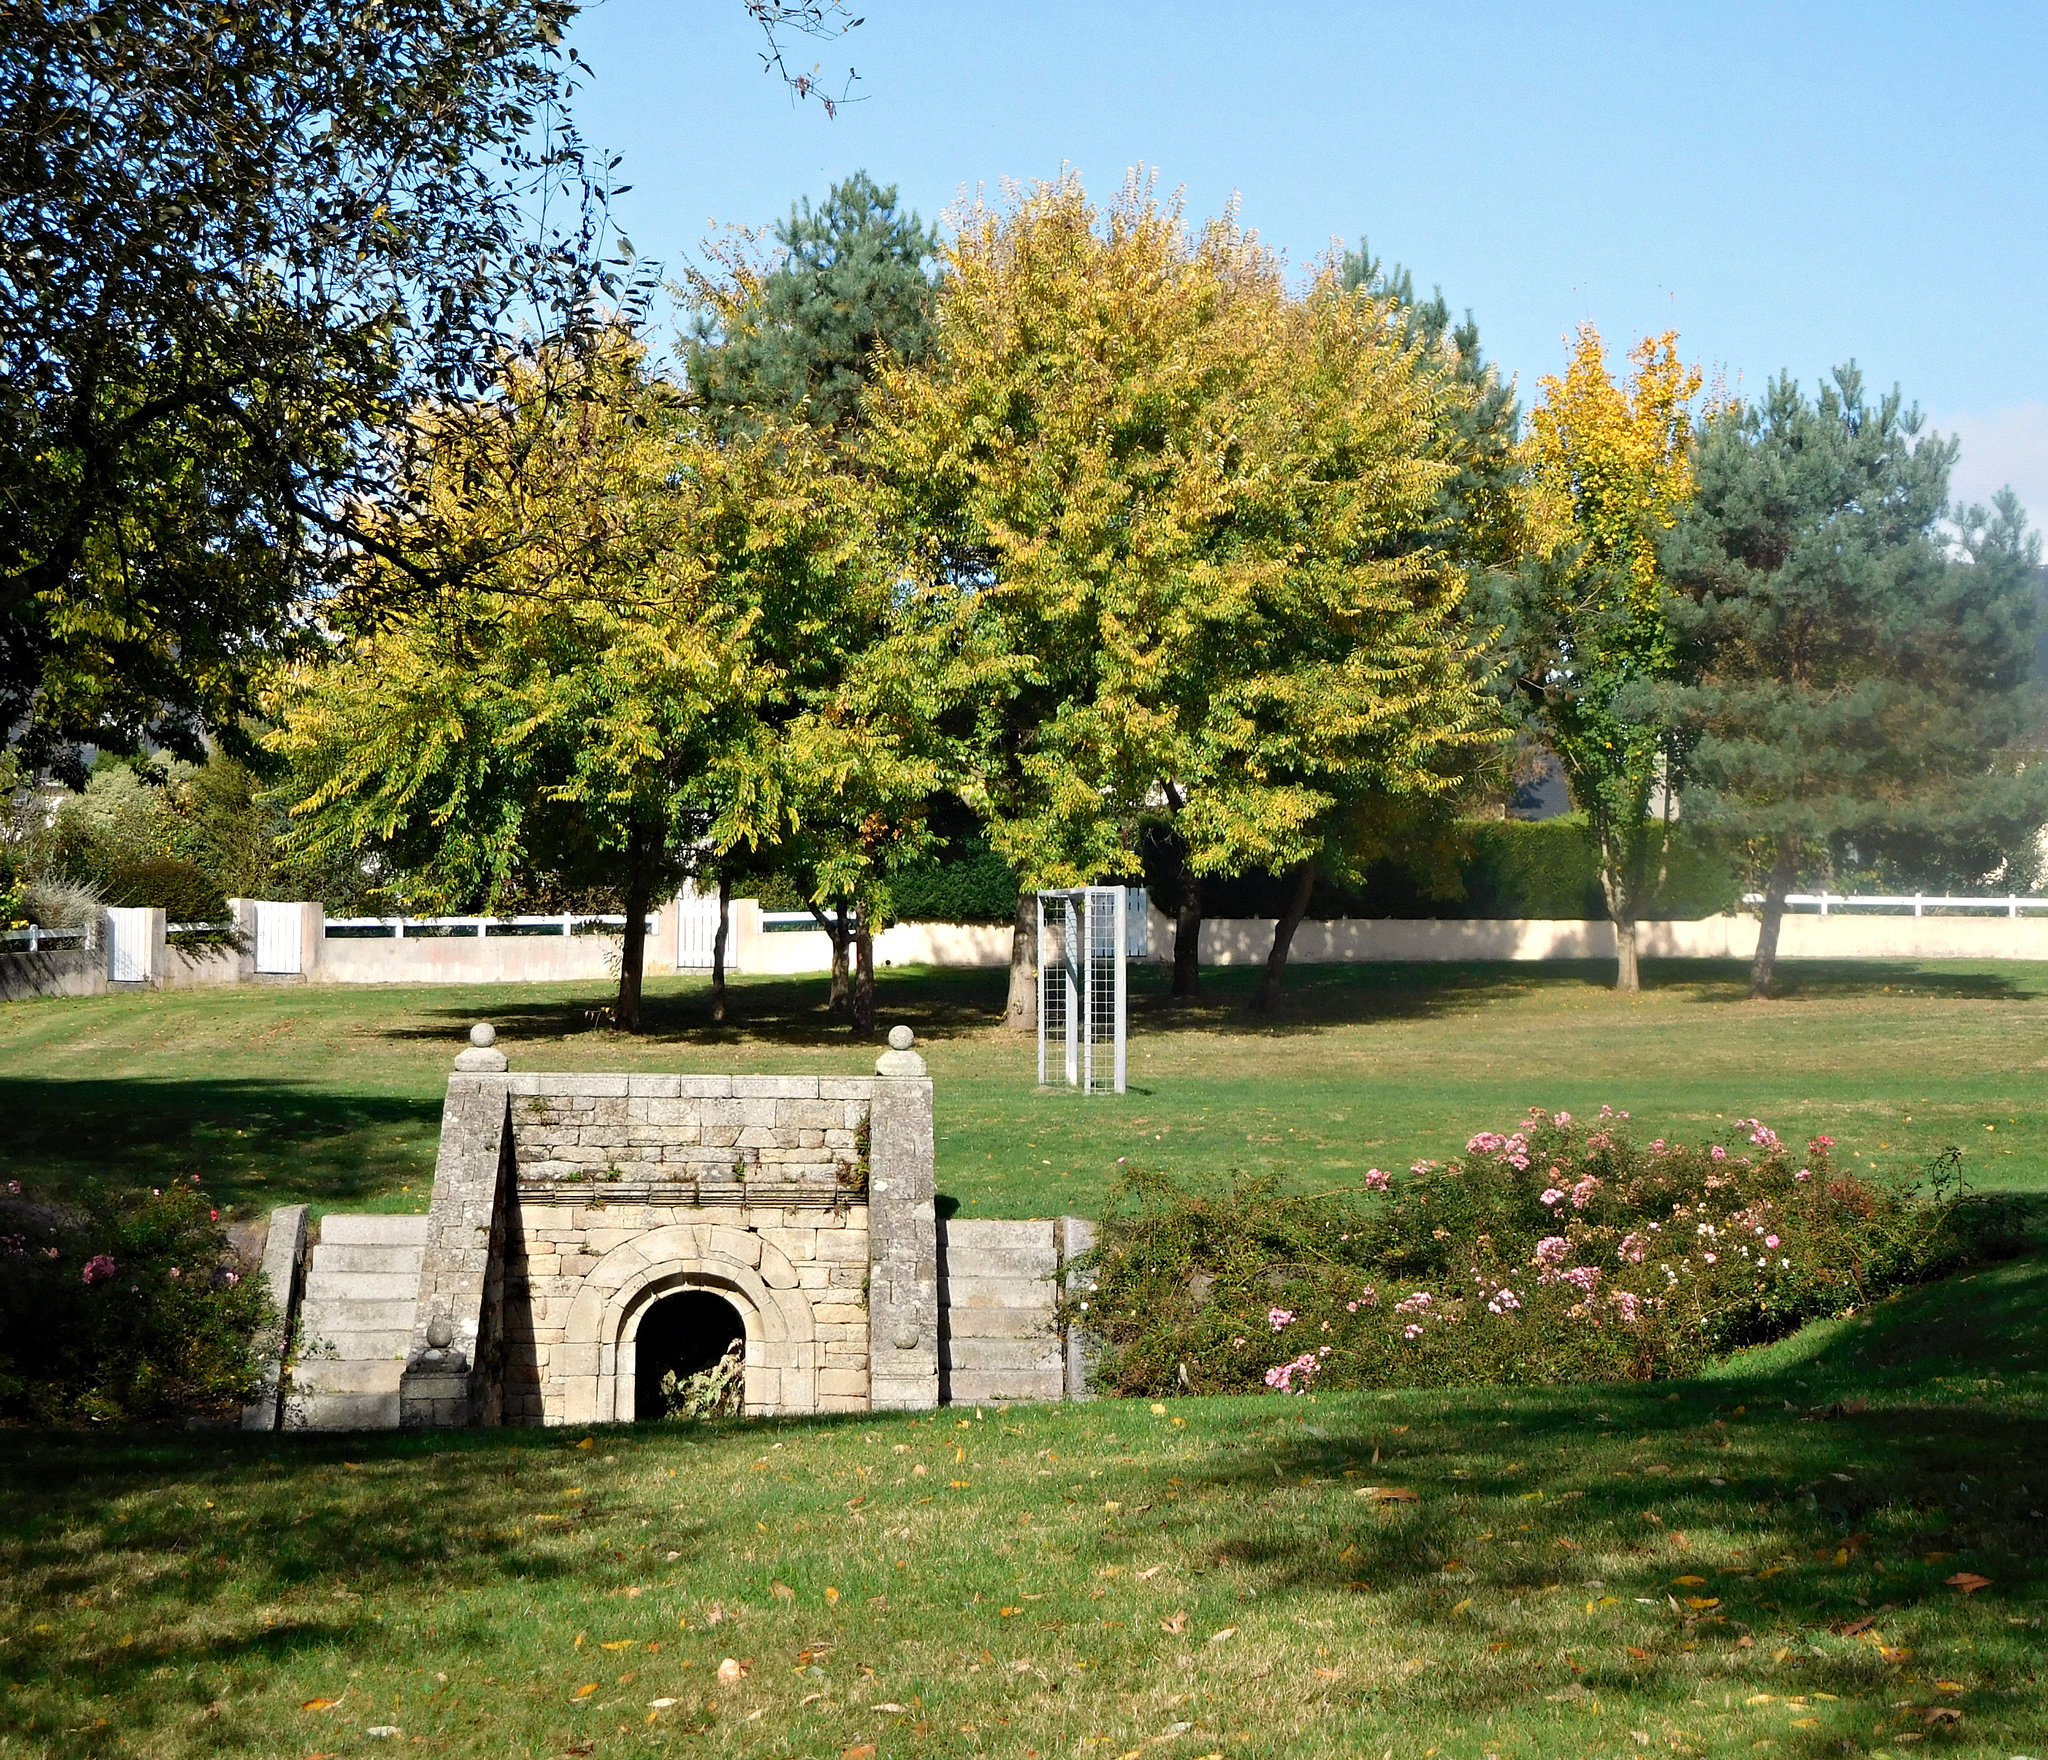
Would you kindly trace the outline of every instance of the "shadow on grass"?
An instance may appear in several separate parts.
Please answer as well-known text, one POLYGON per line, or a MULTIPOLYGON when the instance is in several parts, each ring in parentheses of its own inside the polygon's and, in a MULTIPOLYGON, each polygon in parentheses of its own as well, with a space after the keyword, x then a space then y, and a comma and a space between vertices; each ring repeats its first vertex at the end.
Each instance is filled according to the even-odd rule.
MULTIPOLYGON (((616 1039, 623 1044, 743 1045, 750 1043, 831 1048, 880 1043, 889 1025, 908 1023, 922 1040, 950 1039, 999 1023, 1007 998, 1007 969, 889 968, 877 973, 877 1029, 872 1038, 854 1034, 847 1024, 827 1013, 827 979, 821 974, 786 977, 735 977, 727 985, 727 1020, 713 1022, 708 980, 649 988, 643 998, 643 1028, 638 1035, 621 1035, 609 1026, 610 991, 510 1003, 490 1008, 490 1019, 501 1029, 526 1039, 616 1039)), ((451 1024, 390 1027, 378 1035, 391 1040, 447 1040, 455 1025, 474 1019, 475 1000, 460 1005, 426 1006, 416 1012, 451 1024)))
POLYGON ((0 1079, 0 1119, 6 1120, 0 1166, 27 1185, 62 1190, 90 1179, 123 1188, 160 1185, 198 1173, 216 1203, 258 1210, 290 1197, 328 1206, 359 1202, 420 1171, 430 1179, 441 1099, 340 1093, 308 1085, 223 1077, 156 1081, 141 1078, 40 1080, 0 1079))

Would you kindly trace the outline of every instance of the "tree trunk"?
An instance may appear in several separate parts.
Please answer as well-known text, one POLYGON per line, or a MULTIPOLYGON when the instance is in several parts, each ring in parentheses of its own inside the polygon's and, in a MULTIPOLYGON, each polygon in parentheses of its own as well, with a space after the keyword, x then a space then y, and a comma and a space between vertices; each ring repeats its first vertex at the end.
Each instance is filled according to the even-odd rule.
POLYGON ((712 1004, 711 1014, 714 1024, 722 1024, 726 1018, 726 957, 728 944, 731 883, 729 876, 721 874, 718 889, 719 910, 714 939, 711 986, 712 1004))
POLYGON ((1174 999, 1192 1001, 1200 998, 1200 976, 1199 953, 1203 914, 1199 877, 1191 872, 1184 872, 1183 884, 1176 910, 1175 933, 1171 995, 1174 999))
POLYGON ((1276 921, 1273 943, 1264 969, 1248 1005, 1252 1012, 1270 1013, 1277 1003, 1291 940, 1308 908, 1316 875, 1316 862, 1312 859, 1301 864, 1296 872, 1295 889, 1284 915, 1276 921))
POLYGON ((1035 1035, 1037 1028, 1038 988, 1037 957, 1037 901, 1035 893, 1020 888, 1014 919, 1008 997, 1004 1024, 1012 1032, 1035 1035))
POLYGON ((854 1031, 865 1035, 874 1032, 876 1017, 876 1003, 872 929, 869 907, 865 901, 857 901, 854 910, 854 935, 856 967, 851 1001, 854 1031))
POLYGON ((839 1016, 848 1013, 851 1006, 848 957, 852 934, 847 901, 842 898, 836 903, 834 916, 829 919, 815 903, 806 906, 830 940, 832 949, 831 977, 828 998, 828 1015, 839 1016))
POLYGON ((1751 972, 1750 995, 1755 1000, 1769 999, 1774 993, 1778 945, 1787 896, 1797 878, 1797 841, 1787 833, 1778 838, 1772 872, 1767 882, 1758 941, 1751 972))
POLYGON ((1618 918, 1614 923, 1617 951, 1617 973, 1614 988, 1618 994, 1636 994, 1640 992, 1637 933, 1637 924, 1631 914, 1625 921, 1618 918))
POLYGON ((641 1029, 641 1010, 646 934, 646 917, 653 889, 656 841, 652 833, 638 828, 629 837, 624 932, 618 992, 613 1011, 614 1024, 619 1030, 638 1033, 641 1029))
POLYGON ((1601 887, 1615 931, 1617 954, 1617 972, 1614 989, 1619 994, 1638 994, 1640 989, 1637 941, 1636 895, 1630 885, 1626 866, 1627 852, 1620 845, 1619 834, 1610 827, 1599 834, 1601 887))

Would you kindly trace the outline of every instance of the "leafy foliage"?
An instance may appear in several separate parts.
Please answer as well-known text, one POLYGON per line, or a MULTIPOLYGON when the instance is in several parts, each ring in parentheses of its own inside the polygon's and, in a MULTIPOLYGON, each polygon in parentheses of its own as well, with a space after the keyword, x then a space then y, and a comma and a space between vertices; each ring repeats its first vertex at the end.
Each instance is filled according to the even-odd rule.
POLYGON ((43 1422, 129 1422, 221 1414, 253 1395, 257 1370, 251 1347, 273 1314, 264 1278, 238 1261, 195 1176, 190 1181, 118 1198, 94 1190, 70 1197, 61 1209, 26 1200, 16 1180, 0 1203, 0 1414, 43 1422))
POLYGON ((626 291, 600 265, 604 202, 560 107, 577 82, 561 33, 576 9, 568 0, 446 0, 224 8, 192 0, 141 0, 119 7, 60 0, 8 8, 0 35, 0 657, 0 725, 39 752, 68 737, 131 750, 145 740, 197 759, 204 725, 233 738, 260 668, 307 633, 290 608, 380 541, 369 524, 398 510, 417 410, 487 382, 516 326, 581 325, 593 290, 626 291), (544 189, 565 225, 532 222, 544 189))
POLYGON ((1847 866, 1889 861, 1902 881, 1958 874, 1967 889, 2004 867, 2015 889, 2032 880, 2034 834, 2048 814, 2048 775, 2032 751, 2033 567, 2040 553, 2016 501, 1961 512, 1962 555, 1952 557, 1936 525, 1945 513, 1954 442, 1919 437, 1920 419, 1895 390, 1872 405, 1852 365, 1810 399, 1785 375, 1756 403, 1710 420, 1698 445, 1698 494, 1661 543, 1661 557, 1675 593, 1670 624, 1687 657, 1684 681, 1664 687, 1661 706, 1687 745, 1685 797, 1690 817, 1752 847, 1768 893, 1759 990, 1769 989, 1769 952, 1784 894, 1835 858, 1847 866))
POLYGON ((781 258, 765 273, 734 267, 730 280, 702 287, 697 333, 687 355, 689 380, 723 429, 749 426, 762 411, 843 433, 857 421, 860 395, 880 352, 897 361, 918 362, 930 351, 932 288, 925 266, 938 248, 936 234, 913 213, 898 213, 896 188, 879 186, 863 171, 835 184, 817 210, 805 199, 774 227, 781 258))
POLYGON ((1652 881, 1665 830, 1652 813, 1653 795, 1676 781, 1676 751, 1656 710, 1654 687, 1675 674, 1679 656, 1668 622, 1655 542, 1693 492, 1691 399, 1702 384, 1700 372, 1679 362, 1675 332, 1644 340, 1630 353, 1635 372, 1625 389, 1610 376, 1600 335, 1587 323, 1563 379, 1544 377, 1524 449, 1533 547, 1519 586, 1522 680, 1547 742, 1565 767, 1576 805, 1587 815, 1600 849, 1602 880, 1622 951, 1617 988, 1637 989, 1633 931, 1639 901, 1652 881))
POLYGON ((1638 1143, 1623 1113, 1587 1123, 1534 1109, 1516 1130, 1473 1135, 1462 1158, 1393 1175, 1371 1170, 1359 1191, 1290 1198, 1269 1179, 1243 1182, 1218 1197, 1194 1193, 1157 1174, 1132 1174, 1119 1193, 1092 1262, 1097 1287, 1068 1303, 1068 1318, 1104 1342, 1103 1384, 1125 1394, 1164 1392, 1638 1379, 1698 1373, 1717 1352, 1766 1341, 1952 1267, 1966 1250, 1952 1151, 1915 1188, 1882 1190, 1830 1166, 1831 1138, 1816 1137, 1796 1156, 1759 1120, 1739 1120, 1731 1144, 1638 1143))

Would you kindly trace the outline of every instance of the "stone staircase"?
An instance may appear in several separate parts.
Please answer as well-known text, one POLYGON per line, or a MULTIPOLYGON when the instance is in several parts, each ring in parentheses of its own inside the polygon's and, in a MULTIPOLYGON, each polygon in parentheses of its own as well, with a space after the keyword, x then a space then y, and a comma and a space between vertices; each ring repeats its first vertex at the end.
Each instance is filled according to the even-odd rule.
POLYGON ((312 1248, 296 1330, 297 1354, 285 1416, 286 1427, 316 1430, 391 1429, 400 1425, 400 1380, 411 1341, 429 1221, 426 1215, 330 1215, 320 1222, 320 1241, 312 1248))

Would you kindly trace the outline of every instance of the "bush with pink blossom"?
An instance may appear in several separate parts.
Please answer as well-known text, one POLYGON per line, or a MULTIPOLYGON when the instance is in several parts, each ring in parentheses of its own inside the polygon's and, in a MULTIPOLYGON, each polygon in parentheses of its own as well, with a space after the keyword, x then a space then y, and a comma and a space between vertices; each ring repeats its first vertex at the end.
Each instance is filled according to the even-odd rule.
POLYGON ((1641 1379, 1696 1373, 1719 1353, 1772 1339, 1953 1267, 1970 1249, 1955 1150, 1906 1186, 1878 1186, 1832 1166, 1832 1140, 1817 1135, 1794 1152, 1761 1120, 1749 1116, 1704 1144, 1637 1140, 1627 1115, 1604 1107, 1594 1120, 1534 1110, 1511 1131, 1475 1132, 1461 1157, 1367 1180, 1358 1191, 1293 1198, 1263 1179, 1204 1194, 1156 1173, 1128 1173, 1103 1220, 1088 1311, 1068 1316, 1098 1338, 1104 1388, 1135 1395, 1189 1387, 1209 1392, 1493 1382, 1641 1379), (1238 1342, 1285 1331, 1290 1362, 1238 1342), (1313 1368, 1295 1354, 1297 1338, 1314 1340, 1313 1368))
POLYGON ((252 1394, 258 1376, 253 1344, 272 1315, 264 1278, 234 1255, 217 1211, 193 1182, 117 1197, 94 1191, 45 1204, 12 1183, 0 1201, 0 1418, 46 1423, 155 1421, 227 1414, 252 1394))

